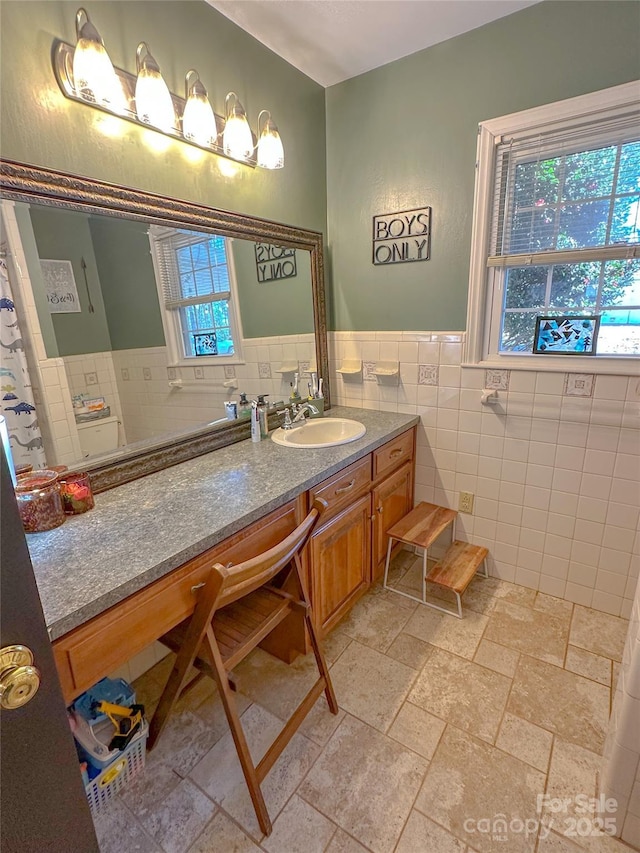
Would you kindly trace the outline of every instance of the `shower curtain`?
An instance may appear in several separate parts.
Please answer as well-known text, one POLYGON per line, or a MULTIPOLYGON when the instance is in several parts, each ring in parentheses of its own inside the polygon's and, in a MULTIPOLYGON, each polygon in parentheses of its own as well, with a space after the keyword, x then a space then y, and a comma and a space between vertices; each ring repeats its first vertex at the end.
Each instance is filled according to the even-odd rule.
POLYGON ((46 467, 42 437, 40 432, 20 326, 18 311, 10 284, 6 258, 0 255, 0 412, 5 418, 9 435, 14 464, 17 469, 24 465, 31 465, 34 469, 46 467))

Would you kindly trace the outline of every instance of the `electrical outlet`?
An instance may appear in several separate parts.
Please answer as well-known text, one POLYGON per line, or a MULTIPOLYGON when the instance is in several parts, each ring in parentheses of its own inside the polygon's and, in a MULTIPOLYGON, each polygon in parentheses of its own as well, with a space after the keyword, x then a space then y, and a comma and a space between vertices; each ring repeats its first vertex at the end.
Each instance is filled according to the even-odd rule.
POLYGON ((469 492, 460 492, 459 499, 459 512, 473 514, 474 494, 469 492))

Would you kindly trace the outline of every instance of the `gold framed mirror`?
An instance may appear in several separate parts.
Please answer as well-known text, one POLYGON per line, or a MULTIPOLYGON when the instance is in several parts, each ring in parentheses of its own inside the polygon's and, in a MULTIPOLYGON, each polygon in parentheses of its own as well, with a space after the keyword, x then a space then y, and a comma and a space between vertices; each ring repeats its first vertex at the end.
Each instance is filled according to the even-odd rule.
MULTIPOLYGON (((289 356, 293 349, 281 346, 282 334, 268 352, 283 353, 272 367, 259 367, 259 376, 270 375, 277 399, 285 397, 295 364, 299 366, 299 373, 315 370, 324 380, 324 409, 330 408, 323 252, 323 238, 321 233, 121 186, 4 159, 0 164, 0 189, 3 200, 36 212, 31 219, 45 222, 55 210, 69 217, 90 217, 92 223, 112 224, 133 223, 146 232, 206 235, 225 238, 240 247, 250 246, 254 262, 253 300, 268 299, 268 275, 260 274, 259 262, 266 246, 277 247, 277 252, 297 251, 301 273, 292 286, 309 290, 309 321, 312 352, 297 362, 289 356)), ((100 491, 249 437, 249 421, 227 420, 221 405, 203 421, 129 442, 108 453, 79 459, 72 465, 89 471, 95 491, 100 491)), ((209 368, 205 360, 176 362, 169 358, 166 365, 157 366, 170 393, 188 396, 185 385, 197 386, 198 391, 206 390, 206 381, 200 389, 198 382, 183 379, 198 368, 201 374, 224 368, 227 381, 222 383, 236 394, 244 390, 252 396, 264 390, 256 381, 252 387, 242 370, 247 358, 221 359, 226 363, 209 368)), ((80 302, 88 300, 89 312, 93 309, 91 299, 94 283, 85 276, 76 275, 80 302)), ((252 332, 253 338, 244 337, 248 349, 258 339, 264 353, 267 339, 252 332)), ((263 315, 283 313, 277 306, 272 312, 263 306, 257 311, 263 315)), ((46 257, 56 256, 47 248, 43 250, 46 257)), ((121 367, 122 376, 127 378, 128 368, 121 367)), ((94 318, 85 313, 86 324, 94 318)))

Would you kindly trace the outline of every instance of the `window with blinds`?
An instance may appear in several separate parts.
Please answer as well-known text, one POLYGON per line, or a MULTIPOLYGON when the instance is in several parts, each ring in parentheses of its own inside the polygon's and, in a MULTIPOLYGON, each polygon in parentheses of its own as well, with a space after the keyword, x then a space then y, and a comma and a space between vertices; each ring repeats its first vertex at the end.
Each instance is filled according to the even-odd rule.
POLYGON ((213 356, 227 356, 238 354, 231 304, 233 297, 232 274, 228 254, 227 237, 178 229, 153 227, 152 232, 152 243, 165 311, 172 313, 180 340, 181 352, 177 354, 179 358, 195 358, 204 353, 213 356))
POLYGON ((640 355, 640 124, 637 114, 577 127, 564 127, 561 132, 549 130, 501 139, 496 147, 495 178, 488 267, 494 270, 494 284, 502 295, 498 352, 505 353, 532 353, 536 316, 599 315, 601 324, 596 353, 603 355, 640 355))

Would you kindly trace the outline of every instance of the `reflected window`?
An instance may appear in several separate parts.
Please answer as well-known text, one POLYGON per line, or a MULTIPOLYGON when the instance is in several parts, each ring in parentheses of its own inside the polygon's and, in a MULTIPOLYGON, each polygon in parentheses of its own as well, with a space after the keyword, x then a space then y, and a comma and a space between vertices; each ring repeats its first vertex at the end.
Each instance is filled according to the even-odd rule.
POLYGON ((237 293, 230 239, 223 236, 155 226, 149 231, 161 302, 165 310, 165 330, 167 334, 167 344, 172 353, 174 361, 239 357, 240 328, 236 310, 237 293))

